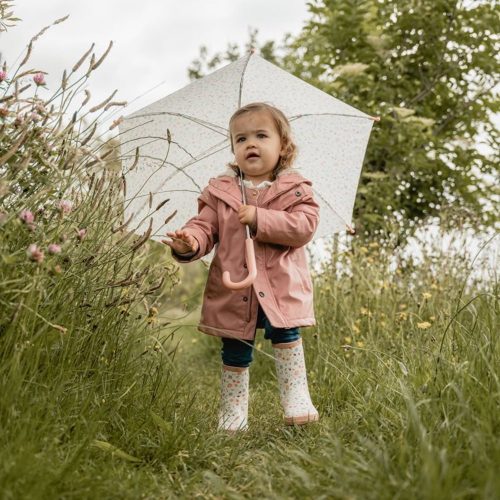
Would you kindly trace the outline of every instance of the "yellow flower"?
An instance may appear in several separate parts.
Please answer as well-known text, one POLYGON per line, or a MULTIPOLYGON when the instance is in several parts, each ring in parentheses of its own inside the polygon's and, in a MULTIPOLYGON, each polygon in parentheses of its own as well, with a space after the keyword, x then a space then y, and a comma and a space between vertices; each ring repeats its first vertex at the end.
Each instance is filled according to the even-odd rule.
POLYGON ((357 347, 363 348, 365 344, 364 343, 363 341, 357 341, 356 343, 357 347))
POLYGON ((363 247, 359 247, 361 248, 359 249, 361 253, 365 254, 368 253, 368 248, 364 246, 361 246, 363 247))
POLYGON ((368 246, 372 248, 376 248, 380 246, 379 245, 378 242, 374 241, 375 242, 371 242, 368 246))
POLYGON ((400 304, 399 307, 400 310, 406 309, 407 305, 405 304, 400 304))
POLYGON ((198 339, 197 338, 193 338, 192 341, 193 344, 198 342, 198 339))
POLYGON ((386 326, 386 322, 382 320, 381 322, 380 320, 380 326, 385 327, 386 326))
POLYGON ((369 263, 373 263, 374 261, 374 259, 370 256, 369 255, 366 259, 367 262, 369 263))
POLYGON ((369 311, 368 310, 367 308, 363 307, 360 310, 361 314, 363 315, 367 315, 369 311))
POLYGON ((420 329, 427 329, 431 327, 433 325, 429 322, 424 321, 424 322, 417 323, 417 327, 420 329))
POLYGON ((352 325, 352 330, 357 334, 361 333, 360 332, 360 331, 359 327, 355 324, 352 325))
POLYGON ((407 320, 408 316, 408 313, 403 311, 398 313, 397 318, 399 320, 403 320, 403 321, 407 320))
POLYGON ((436 290, 439 288, 437 284, 433 283, 430 286, 431 289, 436 290))
POLYGON ((423 292, 422 295, 423 299, 430 299, 432 296, 432 294, 427 292, 423 292))
POLYGON ((437 318, 434 316, 430 316, 430 320, 433 321, 437 318))
POLYGON ((348 344, 350 344, 352 342, 352 338, 350 336, 346 336, 345 338, 344 336, 344 342, 348 344))

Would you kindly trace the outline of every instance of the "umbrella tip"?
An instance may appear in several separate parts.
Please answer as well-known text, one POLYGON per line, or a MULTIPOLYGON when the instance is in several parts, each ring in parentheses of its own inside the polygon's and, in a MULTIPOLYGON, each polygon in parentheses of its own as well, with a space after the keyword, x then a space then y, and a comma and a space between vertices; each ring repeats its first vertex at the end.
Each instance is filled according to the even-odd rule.
POLYGON ((356 230, 352 227, 350 225, 346 224, 347 231, 352 235, 356 234, 356 230))
POLYGON ((379 122, 381 118, 379 117, 381 116, 373 116, 372 118, 374 121, 379 122))

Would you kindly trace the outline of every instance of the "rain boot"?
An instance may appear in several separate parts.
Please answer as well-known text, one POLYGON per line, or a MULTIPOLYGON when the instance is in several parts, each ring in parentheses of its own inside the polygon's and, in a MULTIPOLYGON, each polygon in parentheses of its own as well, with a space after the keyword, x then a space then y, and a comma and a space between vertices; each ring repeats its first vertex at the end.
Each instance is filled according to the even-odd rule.
POLYGON ((245 368, 223 365, 221 381, 221 396, 218 428, 221 430, 230 431, 247 430, 247 425, 249 386, 249 367, 245 368))
POLYGON ((308 388, 303 348, 302 343, 302 338, 289 343, 273 344, 281 403, 284 410, 286 425, 300 425, 319 420, 319 415, 311 400, 308 388))

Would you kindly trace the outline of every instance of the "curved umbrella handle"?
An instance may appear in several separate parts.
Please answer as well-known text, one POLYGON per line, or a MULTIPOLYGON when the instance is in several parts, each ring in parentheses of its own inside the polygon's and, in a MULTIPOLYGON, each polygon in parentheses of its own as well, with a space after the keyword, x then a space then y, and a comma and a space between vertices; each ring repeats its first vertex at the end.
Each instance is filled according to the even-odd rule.
POLYGON ((248 268, 249 274, 243 281, 239 282, 233 282, 230 277, 230 273, 227 271, 223 272, 222 280, 224 285, 228 288, 235 290, 246 288, 252 285, 256 278, 257 274, 254 247, 253 241, 250 237, 245 240, 246 250, 246 261, 248 268))

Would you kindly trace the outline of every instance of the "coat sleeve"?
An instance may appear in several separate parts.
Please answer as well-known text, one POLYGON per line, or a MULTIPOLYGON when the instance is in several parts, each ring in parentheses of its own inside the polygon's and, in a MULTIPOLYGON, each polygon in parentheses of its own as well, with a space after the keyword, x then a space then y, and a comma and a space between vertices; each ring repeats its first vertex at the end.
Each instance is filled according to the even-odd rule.
POLYGON ((319 222, 319 206, 312 196, 312 191, 310 188, 299 202, 295 204, 286 210, 267 209, 260 207, 257 208, 257 228, 255 234, 255 240, 265 243, 270 243, 293 247, 300 247, 311 241, 313 237, 319 222))
POLYGON ((199 245, 198 251, 182 255, 175 253, 172 249, 172 257, 177 261, 183 263, 191 262, 200 258, 209 253, 217 242, 219 233, 217 211, 217 201, 210 193, 206 187, 198 199, 198 215, 190 219, 182 228, 195 238, 199 245))

